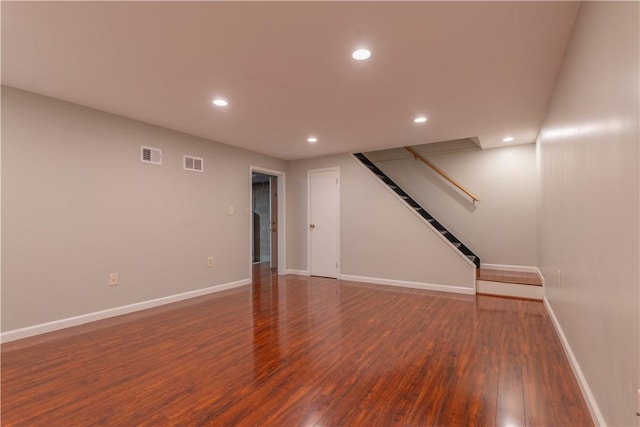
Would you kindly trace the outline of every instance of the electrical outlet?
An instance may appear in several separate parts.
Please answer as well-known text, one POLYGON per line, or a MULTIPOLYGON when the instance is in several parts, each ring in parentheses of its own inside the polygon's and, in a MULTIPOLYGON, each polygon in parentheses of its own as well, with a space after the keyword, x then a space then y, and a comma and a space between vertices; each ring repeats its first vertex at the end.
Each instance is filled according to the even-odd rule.
POLYGON ((212 257, 208 257, 208 259, 207 264, 208 268, 212 268, 213 266, 213 257, 211 256, 212 257))
POLYGON ((117 286, 119 283, 118 273, 110 273, 109 276, 109 286, 117 286))
POLYGON ((234 215, 234 207, 233 205, 229 205, 228 208, 228 215, 234 215))

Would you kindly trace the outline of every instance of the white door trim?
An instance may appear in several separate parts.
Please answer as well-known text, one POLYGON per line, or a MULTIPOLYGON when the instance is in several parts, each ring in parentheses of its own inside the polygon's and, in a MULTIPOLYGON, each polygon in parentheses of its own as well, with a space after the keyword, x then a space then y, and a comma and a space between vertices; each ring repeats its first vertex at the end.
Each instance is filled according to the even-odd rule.
MULTIPOLYGON (((278 259, 277 274, 282 275, 286 274, 286 186, 286 176, 285 172, 264 168, 258 166, 250 165, 249 170, 249 209, 251 210, 252 202, 252 176, 253 172, 261 173, 278 177, 277 183, 278 201, 278 222, 277 227, 278 249, 278 259)), ((253 219, 251 215, 248 215, 249 227, 249 248, 248 252, 249 270, 249 277, 253 280, 253 256, 252 252, 253 226, 253 219)))
POLYGON ((311 174, 321 172, 336 171, 338 180, 337 187, 338 194, 336 218, 337 218, 337 231, 336 242, 337 240, 336 256, 338 261, 337 274, 338 279, 341 275, 341 268, 340 239, 341 233, 340 218, 340 183, 341 179, 340 172, 340 168, 336 166, 327 168, 313 169, 307 171, 307 219, 306 223, 307 251, 307 265, 306 269, 311 275, 311 230, 309 226, 311 223, 311 214, 310 210, 311 202, 311 174))

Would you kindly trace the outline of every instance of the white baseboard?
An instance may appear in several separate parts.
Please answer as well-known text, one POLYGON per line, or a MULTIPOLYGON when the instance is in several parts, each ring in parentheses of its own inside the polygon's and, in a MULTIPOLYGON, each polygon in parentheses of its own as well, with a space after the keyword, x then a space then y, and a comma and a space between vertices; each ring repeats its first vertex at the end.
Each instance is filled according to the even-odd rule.
POLYGON ((295 275, 310 276, 310 275, 309 271, 304 270, 288 269, 287 268, 286 273, 287 275, 292 274, 290 275, 295 275))
POLYGON ((565 352, 569 360, 571 366, 582 392, 592 417, 593 421, 596 426, 607 426, 605 421, 583 373, 559 322, 549 302, 546 297, 543 298, 544 304, 549 314, 555 329, 559 336, 565 352))
POLYGON ((532 266, 525 266, 511 265, 493 264, 489 264, 481 263, 481 268, 486 269, 500 270, 504 271, 523 272, 539 273, 538 267, 532 266))
POLYGON ((18 329, 4 332, 0 336, 0 342, 4 343, 66 328, 142 310, 208 294, 251 284, 251 279, 243 279, 237 281, 173 295, 168 296, 104 310, 49 322, 18 329))
POLYGON ((340 275, 340 279, 344 280, 375 284, 395 286, 429 290, 462 294, 475 295, 475 288, 470 288, 454 286, 423 283, 379 278, 373 278, 364 276, 346 275, 340 275))

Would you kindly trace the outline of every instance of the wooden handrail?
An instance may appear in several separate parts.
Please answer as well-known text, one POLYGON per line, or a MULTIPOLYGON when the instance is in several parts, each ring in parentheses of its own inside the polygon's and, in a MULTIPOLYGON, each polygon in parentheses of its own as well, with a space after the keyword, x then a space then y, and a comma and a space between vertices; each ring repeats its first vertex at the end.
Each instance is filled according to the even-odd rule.
POLYGON ((472 199, 474 205, 476 201, 480 201, 477 197, 463 187, 450 177, 443 171, 436 166, 416 151, 410 147, 403 147, 413 155, 416 160, 419 160, 425 164, 449 182, 472 199))

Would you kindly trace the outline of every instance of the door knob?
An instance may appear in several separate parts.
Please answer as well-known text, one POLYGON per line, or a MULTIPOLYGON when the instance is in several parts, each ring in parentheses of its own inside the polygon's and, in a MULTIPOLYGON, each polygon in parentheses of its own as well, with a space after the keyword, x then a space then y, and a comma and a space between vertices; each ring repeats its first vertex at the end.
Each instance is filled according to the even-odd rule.
POLYGON ((311 229, 315 228, 315 224, 310 224, 310 228, 313 228, 311 229))

